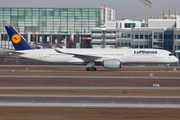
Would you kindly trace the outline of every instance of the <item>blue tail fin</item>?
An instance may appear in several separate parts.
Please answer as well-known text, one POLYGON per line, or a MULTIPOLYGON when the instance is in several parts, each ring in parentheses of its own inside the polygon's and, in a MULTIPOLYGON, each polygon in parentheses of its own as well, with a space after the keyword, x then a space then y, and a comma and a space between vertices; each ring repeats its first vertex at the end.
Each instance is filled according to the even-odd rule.
POLYGON ((5 26, 5 28, 9 36, 10 40, 11 40, 13 45, 16 51, 17 50, 28 50, 33 49, 31 45, 16 31, 12 26, 5 26))

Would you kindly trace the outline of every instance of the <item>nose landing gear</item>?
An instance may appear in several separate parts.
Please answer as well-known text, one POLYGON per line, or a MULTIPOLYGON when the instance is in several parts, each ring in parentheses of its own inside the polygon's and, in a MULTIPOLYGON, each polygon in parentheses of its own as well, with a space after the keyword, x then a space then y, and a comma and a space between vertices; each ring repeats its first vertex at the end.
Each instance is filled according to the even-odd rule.
POLYGON ((167 73, 168 69, 168 65, 167 64, 165 70, 167 73))

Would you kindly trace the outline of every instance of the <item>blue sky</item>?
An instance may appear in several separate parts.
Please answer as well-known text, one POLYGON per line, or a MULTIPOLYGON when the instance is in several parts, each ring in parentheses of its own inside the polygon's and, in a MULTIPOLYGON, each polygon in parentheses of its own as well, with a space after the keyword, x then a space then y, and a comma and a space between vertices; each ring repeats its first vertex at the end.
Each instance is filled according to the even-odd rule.
MULTIPOLYGON (((45 7, 66 8, 70 8, 68 7, 77 8, 79 7, 84 8, 93 8, 98 6, 99 3, 102 6, 106 5, 116 10, 116 19, 120 19, 124 18, 129 19, 144 19, 145 17, 145 12, 143 4, 140 3, 139 0, 1 0, 0 5, 0 7, 45 7)), ((170 9, 171 11, 171 13, 175 13, 175 9, 180 15, 180 0, 151 0, 153 1, 153 5, 152 12, 154 18, 157 18, 157 16, 162 15, 162 10, 166 11, 165 12, 166 15, 170 9)))

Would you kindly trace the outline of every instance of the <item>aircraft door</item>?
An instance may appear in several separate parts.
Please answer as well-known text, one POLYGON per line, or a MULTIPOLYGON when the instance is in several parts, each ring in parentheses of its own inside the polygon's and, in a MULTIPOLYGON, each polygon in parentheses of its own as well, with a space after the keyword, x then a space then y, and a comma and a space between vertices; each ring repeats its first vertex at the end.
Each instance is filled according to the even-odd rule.
POLYGON ((131 58, 131 51, 128 51, 127 54, 127 58, 131 58))
POLYGON ((159 58, 163 58, 163 52, 160 52, 159 54, 159 58))
POLYGON ((43 51, 39 51, 39 58, 43 58, 43 51))
POLYGON ((150 62, 154 62, 158 61, 159 56, 160 58, 160 53, 158 56, 158 54, 154 54, 153 53, 152 58, 150 62))

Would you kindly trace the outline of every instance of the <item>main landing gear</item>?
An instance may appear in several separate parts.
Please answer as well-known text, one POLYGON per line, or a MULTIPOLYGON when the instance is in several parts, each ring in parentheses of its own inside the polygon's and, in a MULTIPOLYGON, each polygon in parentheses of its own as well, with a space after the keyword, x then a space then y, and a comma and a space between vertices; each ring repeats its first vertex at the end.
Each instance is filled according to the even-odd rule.
POLYGON ((94 61, 91 61, 86 65, 90 67, 86 68, 86 71, 94 71, 98 70, 94 67, 95 65, 94 61))
POLYGON ((87 70, 85 71, 96 71, 97 70, 96 67, 90 67, 85 69, 87 70))

